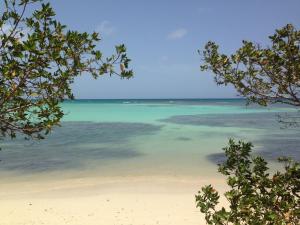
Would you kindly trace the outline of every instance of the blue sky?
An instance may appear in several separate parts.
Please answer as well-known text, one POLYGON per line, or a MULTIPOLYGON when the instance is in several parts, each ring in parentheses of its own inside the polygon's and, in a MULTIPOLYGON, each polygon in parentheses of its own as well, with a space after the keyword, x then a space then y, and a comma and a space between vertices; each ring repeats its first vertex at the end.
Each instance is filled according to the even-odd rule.
POLYGON ((214 83, 212 74, 200 71, 199 67, 201 62, 197 50, 203 48, 207 41, 212 40, 216 42, 221 46, 221 50, 226 53, 231 53, 240 46, 243 39, 250 40, 263 44, 268 44, 268 36, 274 33, 275 29, 283 26, 288 23, 292 23, 300 30, 300 0, 294 0, 215 0, 206 1, 202 0, 195 1, 189 0, 153 0, 149 1, 137 0, 74 0, 70 1, 50 0, 57 13, 57 18, 72 29, 91 32, 95 30, 99 31, 103 39, 99 45, 100 49, 108 55, 113 52, 114 44, 126 43, 129 57, 133 60, 131 64, 136 76, 129 80, 121 80, 117 77, 104 77, 94 81, 90 76, 85 75, 77 79, 73 87, 76 98, 216 98, 237 97, 232 87, 219 87, 214 83))

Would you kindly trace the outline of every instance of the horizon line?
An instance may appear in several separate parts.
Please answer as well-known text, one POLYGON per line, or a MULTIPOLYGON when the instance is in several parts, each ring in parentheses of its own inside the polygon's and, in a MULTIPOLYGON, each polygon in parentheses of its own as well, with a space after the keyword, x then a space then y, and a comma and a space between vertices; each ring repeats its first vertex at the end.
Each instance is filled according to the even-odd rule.
POLYGON ((225 99, 238 100, 246 100, 246 98, 240 97, 239 98, 235 97, 231 97, 227 98, 80 98, 68 99, 64 99, 64 101, 70 100, 68 101, 79 100, 221 100, 225 99))

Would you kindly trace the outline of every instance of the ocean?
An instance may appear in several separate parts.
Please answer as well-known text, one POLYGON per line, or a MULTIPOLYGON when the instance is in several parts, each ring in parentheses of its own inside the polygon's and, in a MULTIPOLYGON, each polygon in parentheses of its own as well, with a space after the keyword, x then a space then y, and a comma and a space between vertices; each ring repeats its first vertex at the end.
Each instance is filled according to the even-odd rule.
POLYGON ((274 165, 278 157, 284 155, 300 159, 299 138, 299 128, 283 128, 282 124, 278 123, 278 116, 283 116, 287 113, 295 113, 294 109, 281 105, 269 107, 262 107, 255 105, 246 106, 245 99, 183 99, 145 100, 121 99, 119 100, 81 100, 67 101, 61 104, 65 114, 60 127, 55 127, 45 140, 24 140, 20 138, 13 140, 1 140, 0 163, 0 176, 2 180, 14 177, 19 178, 46 176, 55 179, 68 177, 95 176, 153 176, 157 175, 184 176, 201 176, 205 177, 214 176, 217 170, 217 164, 225 160, 222 149, 226 146, 229 138, 233 138, 237 140, 251 141, 254 145, 254 154, 259 154, 263 156, 274 165))

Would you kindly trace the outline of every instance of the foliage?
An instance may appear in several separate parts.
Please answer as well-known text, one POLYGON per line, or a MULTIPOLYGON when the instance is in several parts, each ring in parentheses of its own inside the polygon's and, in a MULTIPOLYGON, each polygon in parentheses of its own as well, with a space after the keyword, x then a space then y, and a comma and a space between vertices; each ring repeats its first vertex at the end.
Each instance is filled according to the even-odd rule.
POLYGON ((29 137, 43 138, 43 135, 48 133, 54 125, 58 125, 64 113, 58 104, 65 99, 73 99, 71 85, 75 77, 87 72, 96 78, 105 74, 118 75, 122 78, 132 78, 133 72, 128 67, 129 60, 126 54, 126 49, 124 45, 115 46, 116 53, 110 57, 104 58, 96 46, 100 40, 98 33, 88 33, 69 30, 55 19, 55 13, 49 3, 45 3, 41 0, 4 0, 0 5, 0 120, 0 137, 9 136, 13 138, 18 133, 22 133, 29 137), (120 73, 115 70, 115 65, 120 65, 120 73))
POLYGON ((231 187, 229 191, 225 192, 225 196, 229 203, 230 209, 221 208, 217 210, 220 196, 216 190, 210 185, 203 187, 196 197, 197 207, 199 207, 201 212, 205 214, 205 218, 208 224, 216 224, 220 225, 231 224, 239 225, 244 224, 273 224, 278 225, 291 224, 300 224, 300 164, 289 159, 282 157, 279 161, 284 164, 284 170, 270 175, 267 163, 261 156, 251 157, 252 144, 239 141, 238 143, 231 139, 228 147, 224 148, 227 159, 223 164, 219 165, 219 172, 227 177, 227 184, 231 187))
POLYGON ((220 54, 218 45, 213 42, 208 42, 203 53, 204 63, 201 67, 202 70, 209 70, 214 73, 217 84, 232 84, 238 92, 238 93, 247 98, 250 102, 254 102, 264 106, 270 103, 274 103, 278 102, 298 107, 300 107, 300 31, 295 29, 293 25, 289 24, 282 28, 275 31, 275 35, 269 37, 271 42, 271 47, 262 48, 259 44, 248 41, 243 41, 243 46, 237 50, 234 54, 230 55, 220 54))
MULTIPOLYGON (((226 176, 230 190, 224 193, 229 203, 229 210, 223 207, 217 209, 220 196, 211 185, 203 187, 196 197, 197 206, 204 215, 208 224, 279 224, 300 224, 300 164, 284 157, 278 160, 285 165, 284 170, 270 175, 267 163, 262 157, 252 157, 250 154, 253 147, 251 143, 237 142, 230 140, 228 148, 224 148, 227 159, 219 168, 219 172, 226 176)), ((271 41, 271 46, 263 48, 258 44, 248 41, 243 41, 243 46, 231 55, 220 54, 218 45, 213 42, 208 42, 203 53, 204 62, 201 66, 202 71, 211 70, 215 76, 215 80, 218 85, 233 85, 240 95, 247 98, 249 104, 253 102, 265 106, 271 103, 281 103, 300 108, 300 33, 290 23, 283 28, 276 30, 275 34, 269 37, 271 41)), ((299 124, 299 116, 290 117, 288 114, 288 119, 280 119, 286 126, 299 124)))

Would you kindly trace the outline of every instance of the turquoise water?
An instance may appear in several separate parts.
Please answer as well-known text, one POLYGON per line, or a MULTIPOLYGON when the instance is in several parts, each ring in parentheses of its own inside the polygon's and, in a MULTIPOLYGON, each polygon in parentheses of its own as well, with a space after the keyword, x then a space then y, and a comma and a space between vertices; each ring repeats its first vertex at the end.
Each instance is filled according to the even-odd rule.
POLYGON ((297 149, 300 143, 299 137, 300 131, 296 129, 281 129, 277 119, 278 114, 282 115, 286 112, 293 112, 293 109, 279 105, 271 108, 264 108, 256 106, 246 107, 243 99, 221 99, 187 100, 174 99, 170 100, 84 100, 68 101, 62 104, 65 115, 61 127, 58 127, 43 141, 5 140, 2 145, 0 168, 1 174, 12 173, 19 175, 54 173, 58 176, 64 176, 71 173, 80 175, 87 174, 100 176, 113 175, 120 176, 133 175, 196 175, 209 176, 216 173, 216 164, 224 159, 221 149, 226 145, 229 137, 251 141, 256 145, 255 152, 263 155, 271 161, 284 154, 299 158, 300 153, 297 149))

